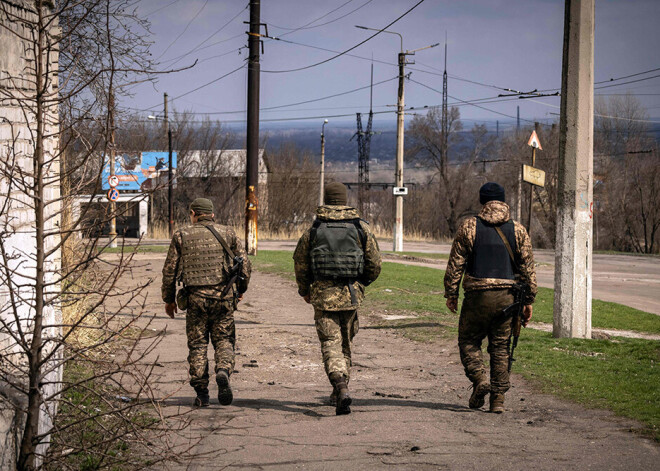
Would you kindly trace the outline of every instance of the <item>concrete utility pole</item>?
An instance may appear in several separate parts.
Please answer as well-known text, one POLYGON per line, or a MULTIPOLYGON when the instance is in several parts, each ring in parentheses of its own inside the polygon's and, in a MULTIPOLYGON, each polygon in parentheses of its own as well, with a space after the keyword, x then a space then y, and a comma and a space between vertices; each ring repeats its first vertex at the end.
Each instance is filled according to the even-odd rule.
MULTIPOLYGON (((404 158, 404 68, 406 63, 405 54, 403 51, 398 54, 399 74, 397 108, 397 130, 396 153, 396 162, 395 185, 400 188, 404 186, 403 174, 404 158)), ((396 253, 403 251, 403 195, 395 195, 395 219, 393 249, 396 253)))
POLYGON ((258 191, 259 128, 259 100, 260 78, 260 0, 250 0, 250 30, 248 34, 249 58, 248 62, 247 121, 246 156, 246 208, 245 227, 246 251, 248 255, 257 255, 258 191))
POLYGON ((594 22, 594 0, 565 0, 565 17, 560 124, 558 195, 558 211, 556 235, 554 314, 553 337, 591 338, 592 286, 592 254, 593 154, 593 112, 594 22))
MULTIPOLYGON (((114 91, 110 89, 109 96, 109 119, 111 128, 110 131, 110 145, 108 146, 109 154, 109 172, 111 177, 115 175, 115 109, 114 91)), ((113 248, 117 248, 116 215, 116 204, 114 201, 110 201, 110 214, 109 247, 113 248)))
POLYGON ((319 206, 322 206, 324 203, 324 177, 325 155, 325 141, 324 128, 328 121, 326 118, 322 126, 321 139, 321 149, 320 172, 320 181, 319 202, 319 206))
POLYGON ((168 117, 168 94, 164 92, 164 121, 166 126, 168 139, 168 219, 169 237, 172 238, 174 230, 173 207, 173 160, 172 137, 172 133, 168 117))

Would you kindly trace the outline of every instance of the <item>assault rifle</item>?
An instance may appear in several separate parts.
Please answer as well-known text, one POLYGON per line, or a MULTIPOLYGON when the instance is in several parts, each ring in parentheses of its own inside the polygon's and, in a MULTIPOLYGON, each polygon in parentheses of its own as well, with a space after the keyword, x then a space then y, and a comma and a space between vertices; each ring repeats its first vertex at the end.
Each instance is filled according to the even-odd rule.
MULTIPOLYGON (((241 275, 243 268, 244 258, 236 255, 233 259, 234 264, 229 271, 229 280, 222 292, 221 296, 224 298, 232 287, 233 286, 244 279, 241 275)), ((238 289, 235 289, 234 294, 234 298, 238 298, 238 289)))
POLYGON ((508 371, 510 372, 515 359, 513 355, 518 342, 518 340, 523 322, 523 314, 525 303, 525 299, 529 290, 529 285, 521 283, 516 283, 511 288, 514 295, 514 302, 503 310, 504 316, 507 317, 511 316, 511 333, 507 342, 508 360, 508 371))

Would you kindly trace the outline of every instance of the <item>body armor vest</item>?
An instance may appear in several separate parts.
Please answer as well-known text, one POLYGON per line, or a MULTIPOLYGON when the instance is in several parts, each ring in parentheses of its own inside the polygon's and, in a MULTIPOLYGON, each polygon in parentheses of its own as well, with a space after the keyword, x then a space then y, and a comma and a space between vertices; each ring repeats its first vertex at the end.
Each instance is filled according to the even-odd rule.
MULTIPOLYGON (((472 277, 481 278, 509 279, 512 280, 515 278, 515 271, 510 256, 504 243, 494 227, 477 216, 476 223, 476 234, 472 251, 468 259, 466 272, 472 277)), ((507 239, 514 253, 517 254, 517 247, 513 220, 510 220, 499 226, 507 239)))
POLYGON ((226 281, 226 252, 214 236, 211 231, 202 225, 194 225, 182 231, 182 280, 185 286, 211 286, 218 285, 226 281))
POLYGON ((314 222, 310 236, 310 256, 312 271, 316 280, 358 280, 363 273, 364 265, 364 248, 367 241, 358 219, 324 221, 318 219, 314 222))

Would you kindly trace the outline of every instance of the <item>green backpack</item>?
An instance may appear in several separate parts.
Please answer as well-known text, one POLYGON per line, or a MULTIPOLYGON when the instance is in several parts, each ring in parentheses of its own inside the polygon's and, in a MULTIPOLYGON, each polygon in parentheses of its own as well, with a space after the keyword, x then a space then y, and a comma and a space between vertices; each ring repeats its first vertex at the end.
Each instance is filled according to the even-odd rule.
POLYGON ((315 219, 310 235, 310 256, 312 271, 316 280, 357 280, 362 276, 364 268, 364 255, 366 248, 366 236, 360 224, 360 218, 344 220, 325 220, 315 219))

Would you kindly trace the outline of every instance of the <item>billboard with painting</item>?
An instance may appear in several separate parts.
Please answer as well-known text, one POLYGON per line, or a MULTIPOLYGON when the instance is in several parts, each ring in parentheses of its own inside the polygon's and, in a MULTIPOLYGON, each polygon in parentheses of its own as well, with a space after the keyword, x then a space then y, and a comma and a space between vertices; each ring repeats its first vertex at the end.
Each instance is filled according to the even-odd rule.
MULTIPOLYGON (((119 183, 116 188, 121 191, 147 191, 157 187, 167 184, 168 161, 169 157, 168 152, 120 152, 116 154, 115 163, 115 175, 119 178, 119 183)), ((110 189, 108 178, 110 174, 109 162, 106 162, 102 174, 102 189, 106 190, 110 189)), ((177 159, 177 154, 173 151, 173 174, 176 175, 177 159)))

